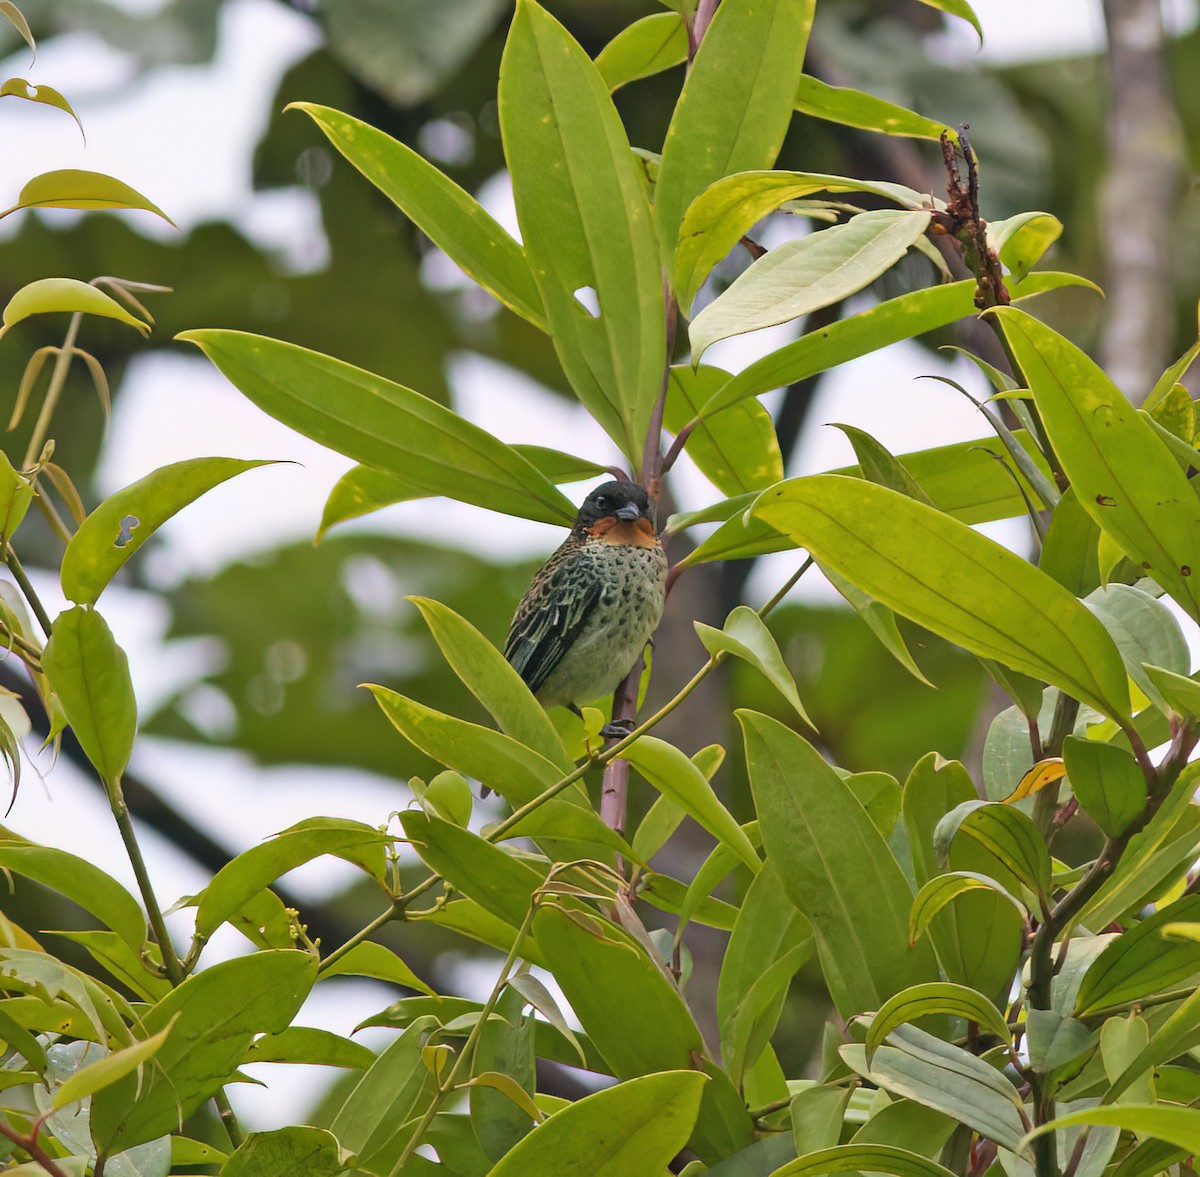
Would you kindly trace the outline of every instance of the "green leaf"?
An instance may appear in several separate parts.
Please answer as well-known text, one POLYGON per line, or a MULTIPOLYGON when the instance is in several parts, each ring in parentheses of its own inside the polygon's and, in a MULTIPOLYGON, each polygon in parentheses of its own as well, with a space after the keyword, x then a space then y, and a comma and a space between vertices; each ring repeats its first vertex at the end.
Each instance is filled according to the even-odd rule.
POLYGON ((739 606, 730 613, 723 629, 719 630, 699 622, 693 623, 706 649, 712 654, 723 652, 737 656, 759 671, 784 697, 807 725, 815 730, 815 726, 805 710, 798 694, 794 679, 773 636, 756 611, 746 606, 739 606))
POLYGON ((520 0, 511 26, 500 70, 499 117, 519 224, 561 363, 579 399, 632 461, 639 461, 666 358, 663 290, 646 191, 620 119, 598 70, 562 26, 532 0, 520 0), (599 305, 595 318, 586 303, 590 297, 599 305))
MULTIPOLYGON (((654 210, 663 255, 670 276, 684 216, 691 204, 710 184, 732 173, 772 167, 788 129, 815 7, 815 0, 767 0, 759 5, 735 4, 718 10, 704 36, 685 83, 664 142, 661 167, 656 187, 654 210)), ((679 298, 682 306, 690 306, 690 299, 679 298)), ((672 280, 676 293, 683 289, 672 280)))
POLYGON ((1176 940, 1162 937, 1163 926, 1173 921, 1200 919, 1200 896, 1188 896, 1166 907, 1129 929, 1104 949, 1085 974, 1075 1000, 1075 1014, 1083 1017, 1105 1008, 1137 1001, 1180 984, 1200 970, 1200 943, 1189 939, 1176 940))
POLYGON ((341 1153, 338 1139, 328 1130, 301 1125, 286 1127, 271 1131, 251 1132, 220 1169, 221 1177, 290 1177, 302 1173, 309 1177, 336 1177, 347 1172, 340 1160, 341 1153))
POLYGON ((1009 1150, 1016 1150, 1024 1133, 1020 1098, 1011 1083, 988 1063, 963 1050, 909 1025, 893 1030, 887 1044, 878 1048, 868 1068, 863 1047, 853 1044, 840 1047, 840 1055, 851 1068, 885 1090, 945 1113, 1009 1150))
POLYGON ((1024 279, 1030 270, 1062 233, 1063 224, 1051 214, 1042 212, 1025 212, 1002 221, 988 223, 987 234, 989 245, 998 253, 1000 260, 1017 281, 1024 279))
POLYGON ((448 767, 491 787, 515 807, 527 803, 565 775, 554 763, 507 735, 433 710, 380 686, 368 685, 383 712, 402 735, 418 748, 448 767))
POLYGON ((844 1116, 853 1093, 851 1088, 817 1085, 798 1092, 792 1100, 789 1110, 795 1151, 802 1156, 806 1154, 836 1146, 841 1134, 844 1116))
MULTIPOLYGON (((704 1050, 699 1030, 677 988, 634 938, 616 925, 550 904, 539 908, 533 926, 535 937, 557 982, 591 1040, 618 1080, 673 1069, 692 1069, 704 1050), (596 977, 605 977, 605 985, 596 985, 596 977)), ((709 1164, 753 1140, 751 1120, 725 1073, 716 1069, 702 1096, 701 1112, 690 1146, 709 1164)))
POLYGON ((1097 587, 1083 603, 1102 621, 1117 646, 1129 675, 1150 700, 1161 706, 1164 700, 1143 666, 1146 662, 1185 675, 1191 664, 1188 646, 1179 623, 1171 612, 1156 598, 1136 587, 1120 584, 1097 587))
POLYGON ((156 1054, 154 1065, 143 1072, 140 1085, 130 1074, 92 1097, 90 1130, 98 1150, 111 1155, 178 1129, 178 1125, 233 1077, 254 1034, 280 1032, 291 1022, 310 990, 316 973, 316 959, 305 952, 285 950, 256 953, 220 963, 192 976, 145 1013, 142 1026, 149 1036, 169 1028, 167 1038, 156 1054))
POLYGON ((922 1155, 885 1144, 852 1144, 823 1149, 806 1155, 775 1170, 770 1177, 806 1177, 818 1174, 865 1170, 880 1173, 893 1174, 897 1177, 950 1177, 951 1171, 922 1155))
POLYGON ((17 472, 6 455, 0 452, 0 538, 6 541, 10 539, 22 521, 34 497, 34 492, 28 481, 17 472))
POLYGON ((17 30, 36 58, 36 44, 27 21, 17 4, 12 0, 0 0, 0 14, 17 30))
POLYGON ((247 850, 222 867, 201 894, 196 916, 196 935, 206 939, 247 902, 281 876, 321 855, 330 854, 356 864, 362 865, 364 853, 370 856, 374 874, 381 879, 384 868, 384 848, 391 840, 389 835, 365 824, 346 819, 320 818, 310 819, 247 850))
POLYGON ((906 933, 911 890, 889 848, 854 794, 810 744, 775 720, 751 711, 737 711, 745 742, 748 771, 765 848, 789 899, 812 923, 829 989, 843 1017, 879 1007, 889 996, 912 985, 936 979, 936 967, 929 947, 909 948, 906 933))
POLYGON ((686 61, 688 54, 687 28, 679 13, 656 13, 639 19, 620 31, 597 55, 594 64, 611 93, 631 82, 660 73, 686 61))
POLYGON ((1019 810, 1001 802, 966 801, 945 816, 934 831, 935 846, 945 846, 947 858, 951 843, 957 838, 970 838, 991 854, 1039 897, 1046 899, 1050 890, 1051 865, 1046 843, 1029 817, 1019 810))
MULTIPOLYGON (((974 301, 975 281, 967 280, 918 290, 886 301, 778 348, 741 370, 704 407, 705 416, 748 397, 802 380, 892 343, 935 330, 975 313, 974 301)), ((1036 273, 1010 291, 1014 301, 1078 281, 1073 275, 1036 273)), ((921 482, 933 493, 927 482, 921 482)))
POLYGON ((378 469, 395 472, 421 486, 425 494, 438 494, 516 516, 567 525, 573 522, 577 509, 543 475, 510 447, 422 394, 327 356, 277 340, 236 331, 198 330, 181 333, 175 338, 194 343, 252 401, 269 414, 308 437, 378 469))
POLYGON ((528 912, 534 891, 544 885, 544 874, 530 865, 470 832, 437 818, 413 811, 405 811, 400 818, 405 833, 427 865, 456 889, 515 928, 521 926, 528 912))
POLYGON ((0 213, 0 218, 23 208, 62 208, 88 210, 134 209, 152 212, 174 227, 174 222, 160 209, 131 187, 105 174, 80 170, 68 169, 43 173, 28 181, 22 189, 15 205, 0 213))
POLYGON ((931 982, 908 988, 888 999, 872 1017, 865 1042, 866 1060, 869 1065, 877 1049, 895 1028, 906 1023, 914 1023, 920 1018, 943 1014, 961 1017, 977 1024, 981 1030, 991 1033, 1004 1042, 1011 1042, 1011 1035, 1001 1011, 981 993, 967 987, 947 982, 931 982))
POLYGON ((1160 1104, 1150 1106, 1128 1105, 1117 1107, 1095 1107, 1069 1113, 1038 1127, 1023 1140, 1021 1145, 1046 1132, 1076 1125, 1112 1125, 1142 1137, 1148 1136, 1168 1142, 1191 1153, 1200 1152, 1200 1117, 1194 1108, 1171 1107, 1160 1104))
POLYGON ((1194 1044, 1196 1030, 1200 1022, 1200 989, 1185 999, 1172 1013, 1166 1021, 1153 1032, 1149 1041, 1118 1076, 1111 1078, 1110 1088, 1103 1098, 1105 1103, 1118 1101, 1122 1095, 1141 1080, 1151 1068, 1156 1067, 1180 1054, 1194 1044))
POLYGON ((913 901, 909 921, 909 938, 914 942, 922 935, 935 915, 953 899, 969 891, 981 889, 994 892, 1010 903, 1024 919, 1026 912, 1023 904, 1000 884, 988 876, 976 872, 952 871, 930 878, 920 889, 913 901))
POLYGON ((781 1015, 792 977, 812 956, 815 946, 812 932, 807 920, 788 900, 776 871, 768 863, 753 879, 740 906, 726 952, 722 960, 717 993, 717 1008, 723 1056, 728 1070, 736 1083, 753 1064, 769 1042, 781 1015))
POLYGON ((424 1064, 421 1053, 439 1027, 435 1017, 420 1017, 379 1055, 338 1109, 330 1125, 330 1130, 343 1148, 356 1155, 358 1167, 377 1173, 390 1173, 414 1127, 413 1119, 422 1112, 435 1089, 434 1076, 424 1064))
POLYGON ((125 562, 165 521, 207 492, 241 472, 271 463, 227 458, 197 458, 164 466, 105 499, 82 523, 70 541, 62 559, 61 574, 64 595, 76 604, 92 605, 125 562))
POLYGON ((322 965, 321 978, 339 975, 354 975, 371 977, 415 989, 432 997, 435 991, 421 980, 403 960, 388 948, 373 941, 364 941, 340 957, 331 965, 322 965))
MULTIPOLYGON (((734 495, 764 488, 784 478, 783 461, 772 418, 765 408, 755 400, 748 399, 694 425, 684 448, 700 470, 723 494, 734 495)), ((702 366, 698 369, 678 365, 671 368, 664 413, 664 426, 675 435, 694 421, 711 395, 729 379, 729 374, 718 368, 702 366)))
POLYGON ((78 1100, 84 1099, 111 1085, 140 1067, 160 1050, 171 1030, 171 1024, 144 1040, 136 1041, 130 1046, 110 1052, 100 1059, 76 1071, 56 1090, 51 1107, 56 1111, 78 1100))
POLYGON ((976 32, 982 46, 983 40, 982 29, 978 19, 970 5, 964 0, 919 0, 928 6, 961 18, 971 25, 976 32))
POLYGON ((1095 1047, 1096 1033, 1082 1022, 1053 1010, 1029 1009, 1027 1016, 1026 1032, 1030 1065, 1035 1072, 1046 1074, 1075 1060, 1081 1055, 1095 1047))
POLYGON ((534 1019, 521 1016, 526 1000, 518 988, 507 986, 492 1009, 495 1015, 481 1027, 476 1046, 469 1091, 470 1130, 491 1165, 499 1161, 544 1117, 533 1101, 536 1088, 536 1024, 534 1019))
POLYGON ((500 651, 466 620, 443 604, 425 597, 408 597, 418 608, 448 663, 461 680, 494 718, 503 732, 554 764, 565 774, 573 767, 562 741, 547 714, 500 651))
POLYGON ((42 656, 42 666, 74 732, 89 760, 108 786, 120 778, 129 760, 137 725, 136 704, 126 656, 99 613, 80 605, 60 613, 42 656))
POLYGON ((929 225, 930 214, 924 211, 883 210, 858 214, 847 223, 812 233, 798 240, 786 242, 759 258, 722 294, 699 313, 689 326, 693 362, 698 362, 707 348, 717 341, 793 320, 838 301, 864 288, 903 257, 929 225))
POLYGON ((1200 619, 1200 589, 1195 585, 1191 565, 1200 544, 1200 501, 1165 445, 1097 365, 1087 355, 1057 333, 1021 311, 1004 307, 1000 312, 1003 329, 1030 386, 1049 437, 1082 504, 1099 526, 1194 618, 1200 619))
POLYGON ((327 1030, 300 1026, 290 1026, 281 1032, 261 1036, 249 1047, 244 1063, 296 1063, 354 1069, 365 1069, 374 1063, 375 1055, 369 1048, 327 1030))
POLYGON ((1130 753, 1119 746, 1067 736, 1063 745, 1063 756, 1072 790, 1082 808, 1109 837, 1116 837, 1122 834, 1142 811, 1147 800, 1147 788, 1144 775, 1130 753))
POLYGON ((530 265, 522 247, 468 193, 406 145, 358 119, 325 106, 298 101, 284 108, 300 110, 309 116, 343 156, 402 211, 424 234, 472 279, 515 313, 545 330, 546 317, 530 265))
POLYGON ((94 315, 114 319, 135 328, 144 335, 149 335, 149 326, 131 313, 115 300, 96 287, 70 278, 43 278, 25 285, 12 295, 4 308, 0 330, 0 338, 15 324, 33 315, 48 313, 69 312, 94 315))
POLYGON ((114 932, 135 952, 140 952, 146 938, 146 919, 138 903, 130 893, 107 873, 89 861, 55 848, 7 842, 0 844, 0 867, 17 875, 35 880, 77 904, 114 932))
POLYGON ((855 89, 830 86, 816 78, 806 75, 800 79, 795 101, 795 108, 802 113, 838 124, 892 135, 938 141, 945 131, 955 140, 957 135, 944 124, 927 118, 898 105, 855 89))
POLYGON ((707 1083, 704 1075, 689 1069, 662 1072, 626 1081, 576 1101, 549 1118, 536 1131, 522 1139, 490 1172, 489 1177, 624 1177, 630 1173, 649 1174, 661 1171, 688 1141, 700 1109, 702 1093, 707 1083))
POLYGON ((1182 379, 1200 353, 1200 338, 1184 352, 1180 358, 1167 369, 1157 381, 1143 403, 1143 409, 1152 413, 1171 393, 1174 388, 1182 379))
POLYGON ((706 830, 733 850, 741 861, 755 874, 760 870, 762 863, 746 833, 717 797, 707 779, 691 760, 675 747, 655 737, 642 736, 620 754, 658 791, 672 797, 706 830))
POLYGON ((760 495, 753 513, 809 550, 812 555, 897 612, 977 654, 1054 684, 1119 722, 1129 723, 1130 705, 1124 667, 1117 650, 1101 625, 1067 590, 1011 552, 948 516, 906 497, 862 481, 833 475, 790 480, 760 495))
POLYGON ((0 1007, 0 1041, 23 1058, 26 1064, 40 1075, 44 1073, 47 1063, 45 1052, 42 1045, 25 1027, 21 1025, 4 1009, 0 1007))
POLYGON ((1189 677, 1145 662, 1142 668, 1157 694, 1163 699, 1171 711, 1185 718, 1200 716, 1200 683, 1189 677))
POLYGON ((833 422, 833 427, 842 431, 850 442, 857 458, 862 475, 866 480, 905 495, 930 506, 934 505, 933 501, 902 463, 869 433, 856 427, 833 422))
POLYGON ((65 112, 74 120, 83 135, 82 123, 66 98, 57 90, 47 85, 34 85, 22 78, 13 77, 6 80, 0 87, 0 96, 12 96, 25 100, 54 107, 65 112))
MULTIPOLYGON (((1110 1082, 1119 1080, 1143 1054, 1149 1044, 1150 1028, 1145 1018, 1131 1012, 1128 1016, 1108 1018, 1100 1027, 1100 1047, 1104 1072, 1110 1082)), ((1127 1104, 1146 1104, 1156 1102, 1155 1077, 1152 1069, 1147 1069, 1129 1084, 1116 1101, 1127 1104)))

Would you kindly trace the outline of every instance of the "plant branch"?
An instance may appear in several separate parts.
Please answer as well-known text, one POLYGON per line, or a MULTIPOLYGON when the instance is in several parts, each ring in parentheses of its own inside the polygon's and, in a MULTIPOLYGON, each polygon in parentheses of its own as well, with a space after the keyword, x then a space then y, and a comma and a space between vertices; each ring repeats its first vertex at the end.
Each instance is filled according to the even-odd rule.
MULTIPOLYGON (((22 469, 34 466, 43 449, 52 419, 63 390, 74 353, 75 346, 83 316, 77 311, 71 318, 63 344, 57 355, 45 397, 25 453, 22 469)), ((31 482, 37 481, 35 475, 31 482)))
POLYGON ((67 1173, 41 1147, 34 1138, 23 1136, 0 1116, 0 1133, 19 1148, 28 1153, 32 1160, 53 1177, 68 1177, 67 1173))
POLYGON ((3 560, 8 566, 45 635, 50 636, 52 628, 51 620, 10 543, 5 542, 4 547, 3 560))

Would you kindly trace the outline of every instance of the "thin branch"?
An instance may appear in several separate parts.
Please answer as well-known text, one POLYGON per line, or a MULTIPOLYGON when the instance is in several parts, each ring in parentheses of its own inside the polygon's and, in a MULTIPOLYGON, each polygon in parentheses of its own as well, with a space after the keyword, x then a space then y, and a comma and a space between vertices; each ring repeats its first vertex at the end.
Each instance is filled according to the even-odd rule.
POLYGON ((18 1147, 29 1154, 33 1161, 52 1177, 68 1177, 67 1173, 41 1147, 35 1139, 24 1137, 0 1116, 0 1133, 18 1147))

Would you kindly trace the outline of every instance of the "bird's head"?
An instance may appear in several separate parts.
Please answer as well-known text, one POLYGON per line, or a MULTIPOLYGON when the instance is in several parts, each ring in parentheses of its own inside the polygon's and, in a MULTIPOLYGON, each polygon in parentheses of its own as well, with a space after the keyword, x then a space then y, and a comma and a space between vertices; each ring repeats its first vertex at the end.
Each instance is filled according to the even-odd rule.
POLYGON ((584 501, 577 517, 575 528, 596 537, 605 537, 615 529, 622 534, 655 536, 650 499, 645 489, 634 483, 614 480, 603 484, 591 492, 584 501))

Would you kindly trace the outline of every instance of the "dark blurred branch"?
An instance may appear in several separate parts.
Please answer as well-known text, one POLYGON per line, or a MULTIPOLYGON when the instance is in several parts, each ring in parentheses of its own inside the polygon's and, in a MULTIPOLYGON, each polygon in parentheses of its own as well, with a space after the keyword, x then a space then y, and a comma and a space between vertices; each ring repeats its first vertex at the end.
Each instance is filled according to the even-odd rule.
POLYGON ((1100 362, 1114 381, 1135 403, 1141 403, 1168 362, 1174 324, 1172 266, 1174 219, 1180 195, 1184 164, 1182 128, 1169 90, 1161 0, 1102 0, 1109 45, 1108 170, 1101 192, 1100 211, 1107 299, 1099 350, 1100 362))

